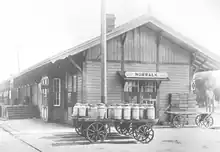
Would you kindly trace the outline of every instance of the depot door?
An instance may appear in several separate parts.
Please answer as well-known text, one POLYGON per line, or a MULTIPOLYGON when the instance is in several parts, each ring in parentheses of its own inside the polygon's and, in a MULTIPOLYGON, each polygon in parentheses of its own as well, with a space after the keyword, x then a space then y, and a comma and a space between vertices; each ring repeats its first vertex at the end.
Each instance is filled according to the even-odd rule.
POLYGON ((67 74, 67 80, 66 78, 67 82, 66 81, 67 87, 66 85, 67 89, 67 122, 70 123, 72 122, 71 116, 72 114, 73 107, 77 101, 77 75, 71 75, 67 74))

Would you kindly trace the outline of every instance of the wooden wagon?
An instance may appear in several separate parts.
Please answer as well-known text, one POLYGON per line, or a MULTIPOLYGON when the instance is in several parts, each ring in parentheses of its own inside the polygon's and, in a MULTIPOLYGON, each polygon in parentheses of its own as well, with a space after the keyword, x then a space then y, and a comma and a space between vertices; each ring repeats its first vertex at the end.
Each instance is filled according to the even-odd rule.
POLYGON ((171 123, 174 127, 179 128, 181 128, 185 126, 186 122, 186 116, 191 115, 198 115, 195 118, 195 124, 199 127, 203 127, 208 128, 212 126, 213 126, 214 122, 214 120, 212 116, 212 112, 194 112, 182 111, 178 112, 168 111, 168 110, 171 106, 172 105, 168 106, 164 112, 164 113, 169 115, 173 115, 173 117, 171 121, 171 123))
POLYGON ((108 136, 111 132, 111 126, 113 125, 118 133, 124 135, 133 137, 135 140, 141 143, 148 143, 152 141, 154 137, 154 131, 152 127, 154 125, 158 122, 158 119, 152 119, 132 120, 127 120, 101 119, 96 119, 85 117, 73 117, 74 125, 77 134, 84 137, 92 143, 100 142, 104 142, 107 138, 108 136))

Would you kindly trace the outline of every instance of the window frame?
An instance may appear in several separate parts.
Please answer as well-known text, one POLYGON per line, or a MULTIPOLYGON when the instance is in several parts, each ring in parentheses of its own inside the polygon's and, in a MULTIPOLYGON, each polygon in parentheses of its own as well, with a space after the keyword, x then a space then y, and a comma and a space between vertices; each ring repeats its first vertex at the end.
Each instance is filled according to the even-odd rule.
POLYGON ((58 107, 61 105, 61 79, 59 78, 53 78, 53 91, 55 94, 55 99, 53 101, 53 106, 58 107), (59 88, 57 89, 59 89, 58 93, 55 89, 55 81, 56 81, 60 82, 57 84, 59 84, 59 88), (60 98, 57 97, 58 95, 59 97, 60 98), (57 101, 58 99, 58 103, 57 101))

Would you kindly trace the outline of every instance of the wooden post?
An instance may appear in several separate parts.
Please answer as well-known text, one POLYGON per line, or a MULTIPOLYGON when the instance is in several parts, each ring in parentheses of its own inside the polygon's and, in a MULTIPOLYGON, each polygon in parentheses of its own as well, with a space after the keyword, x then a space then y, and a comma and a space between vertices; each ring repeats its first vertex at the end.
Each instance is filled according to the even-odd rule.
MULTIPOLYGON (((124 72, 124 45, 126 38, 126 33, 122 35, 121 35, 120 39, 121 47, 121 72, 124 72)), ((121 98, 122 102, 124 102, 124 83, 122 83, 122 87, 121 98)))
MULTIPOLYGON (((157 32, 156 37, 156 48, 157 46, 156 51, 156 72, 159 72, 159 61, 160 63, 159 58, 159 49, 161 37, 159 32, 158 34, 157 32)), ((156 108, 156 117, 159 118, 159 114, 160 104, 160 90, 158 85, 157 94, 157 99, 156 103, 157 101, 156 108)))
POLYGON ((190 94, 192 90, 191 89, 192 82, 194 73, 193 71, 193 67, 194 57, 192 53, 190 56, 190 59, 189 64, 190 62, 189 69, 189 92, 190 94))
POLYGON ((105 0, 101 0, 101 55, 102 53, 101 58, 101 102, 106 104, 107 102, 107 80, 106 76, 107 72, 106 66, 107 62, 106 64, 107 57, 106 52, 106 19, 105 4, 105 0))

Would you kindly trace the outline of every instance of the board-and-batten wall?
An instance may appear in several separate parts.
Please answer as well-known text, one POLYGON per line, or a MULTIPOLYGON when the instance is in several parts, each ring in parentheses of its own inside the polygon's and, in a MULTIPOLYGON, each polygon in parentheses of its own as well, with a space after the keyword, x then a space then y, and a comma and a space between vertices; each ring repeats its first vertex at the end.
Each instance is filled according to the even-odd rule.
MULTIPOLYGON (((170 82, 162 82, 160 88, 160 106, 165 107, 167 103, 168 93, 188 92, 189 86, 189 70, 190 56, 189 52, 183 49, 177 45, 162 37, 160 44, 159 51, 159 71, 164 72, 168 72, 170 78, 170 82)), ((125 61, 133 61, 130 64, 126 63, 125 66, 125 70, 130 71, 156 71, 156 39, 155 32, 143 26, 131 31, 127 33, 126 41, 124 45, 125 49, 125 61)), ((107 59, 109 60, 108 65, 108 102, 120 102, 121 98, 121 87, 119 79, 115 71, 120 71, 121 50, 120 39, 121 38, 117 37, 112 39, 107 42, 107 59)), ((86 72, 86 90, 87 98, 86 98, 88 102, 100 102, 100 61, 93 61, 100 57, 100 46, 95 46, 89 50, 87 55, 86 72)))
MULTIPOLYGON (((127 33, 126 40, 124 45, 125 51, 126 49, 125 53, 124 58, 125 56, 125 61, 134 61, 143 62, 156 63, 156 46, 154 32, 149 29, 145 27, 141 27, 127 33)), ((116 38, 109 40, 107 44, 107 56, 108 60, 119 61, 121 60, 121 46, 120 39, 121 38, 117 37, 116 38)), ((87 60, 90 60, 97 59, 97 57, 100 57, 100 46, 98 45, 94 47, 89 49, 87 56, 87 60)))

